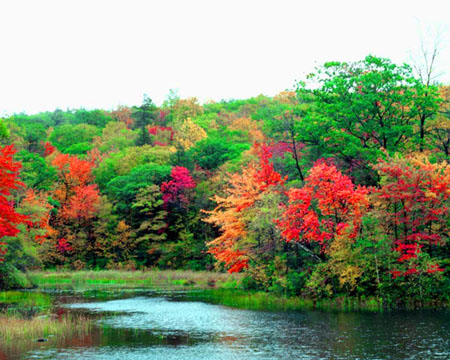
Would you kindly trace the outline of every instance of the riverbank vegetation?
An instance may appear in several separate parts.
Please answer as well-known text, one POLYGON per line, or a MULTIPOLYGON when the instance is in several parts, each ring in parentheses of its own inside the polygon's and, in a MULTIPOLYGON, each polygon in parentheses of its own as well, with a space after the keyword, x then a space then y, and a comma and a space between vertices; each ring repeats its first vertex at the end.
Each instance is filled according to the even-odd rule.
POLYGON ((90 320, 82 316, 74 316, 68 315, 58 318, 47 316, 37 316, 29 318, 18 315, 0 315, 0 347, 1 351, 9 352, 15 349, 23 349, 32 348, 33 343, 41 342, 51 342, 55 339, 59 342, 73 337, 77 335, 87 334, 92 325, 90 320))
POLYGON ((245 290, 268 292, 279 296, 304 298, 314 304, 331 299, 383 299, 382 306, 403 307, 412 304, 448 304, 450 300, 450 215, 450 87, 415 77, 409 65, 397 65, 386 59, 370 56, 354 63, 332 62, 324 64, 294 89, 274 96, 200 104, 195 98, 181 99, 173 92, 159 108, 146 96, 141 106, 123 107, 110 111, 81 109, 49 112, 32 115, 14 114, 0 120, 0 289, 49 284, 87 284, 91 282, 138 286, 193 282, 203 287, 214 280, 224 286, 231 280, 216 272, 242 273, 238 286, 245 290), (156 272, 122 272, 149 269, 207 271, 216 273, 189 273, 188 279, 156 272), (28 270, 83 271, 68 275, 22 274, 28 270), (107 273, 89 271, 105 269, 119 271, 107 273))
POLYGON ((160 289, 169 288, 173 289, 179 287, 183 288, 188 287, 197 289, 216 288, 239 288, 242 277, 243 278, 242 274, 232 274, 207 271, 173 270, 126 271, 110 270, 104 271, 67 271, 63 272, 39 271, 40 272, 33 271, 28 274, 31 282, 40 289, 47 288, 53 289, 56 288, 82 288, 89 289, 99 287, 124 289, 125 288, 141 288, 160 289))

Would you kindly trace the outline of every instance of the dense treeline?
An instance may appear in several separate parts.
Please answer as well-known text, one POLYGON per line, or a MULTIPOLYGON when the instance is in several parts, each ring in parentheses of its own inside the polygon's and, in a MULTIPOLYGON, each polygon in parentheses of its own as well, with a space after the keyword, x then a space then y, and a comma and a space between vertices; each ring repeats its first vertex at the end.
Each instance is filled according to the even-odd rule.
POLYGON ((312 87, 300 82, 295 91, 283 92, 272 98, 266 96, 200 105, 195 98, 181 99, 173 94, 159 108, 146 96, 141 106, 121 107, 114 111, 61 110, 33 115, 18 114, 2 119, 0 133, 2 145, 0 160, 0 232, 3 287, 11 271, 41 268, 97 269, 180 268, 197 270, 217 268, 248 273, 244 286, 295 295, 314 297, 331 297, 339 294, 380 297, 394 304, 410 301, 427 302, 448 302, 450 291, 449 263, 450 201, 450 87, 443 85, 430 85, 414 77, 409 65, 397 66, 388 60, 370 56, 356 63, 326 63, 307 79, 312 87))

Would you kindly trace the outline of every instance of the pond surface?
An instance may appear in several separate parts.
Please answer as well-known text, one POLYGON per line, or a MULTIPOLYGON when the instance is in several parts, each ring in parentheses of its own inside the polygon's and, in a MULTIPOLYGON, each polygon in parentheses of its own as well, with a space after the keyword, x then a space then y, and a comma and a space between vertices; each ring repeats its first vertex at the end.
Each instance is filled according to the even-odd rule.
POLYGON ((60 306, 72 312, 80 312, 94 317, 96 325, 90 333, 55 345, 46 344, 19 356, 25 359, 114 359, 126 360, 145 359, 177 360, 292 359, 450 359, 450 313, 445 311, 365 313, 323 312, 308 311, 302 312, 270 312, 242 310, 199 302, 185 301, 179 297, 150 293, 140 293, 127 298, 100 301, 72 296, 60 296, 60 306))

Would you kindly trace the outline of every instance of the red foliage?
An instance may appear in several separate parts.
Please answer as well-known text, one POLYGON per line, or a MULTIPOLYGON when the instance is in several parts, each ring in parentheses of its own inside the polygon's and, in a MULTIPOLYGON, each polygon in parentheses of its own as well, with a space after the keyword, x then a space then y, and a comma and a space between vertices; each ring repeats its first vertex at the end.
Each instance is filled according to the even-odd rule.
POLYGON ((45 157, 51 155, 57 149, 49 142, 45 142, 44 146, 45 150, 44 155, 45 157))
POLYGON ((281 219, 277 221, 285 240, 306 243, 315 242, 320 243, 323 252, 330 241, 346 229, 350 229, 349 238, 355 238, 361 226, 362 217, 367 210, 369 205, 367 197, 368 189, 364 187, 355 187, 350 178, 344 175, 333 165, 329 165, 323 161, 318 161, 310 171, 309 175, 305 180, 305 186, 300 189, 291 188, 287 194, 289 199, 288 204, 281 219))
MULTIPOLYGON (((450 168, 446 163, 438 164, 431 164, 423 155, 404 159, 396 158, 385 161, 381 160, 375 167, 384 178, 383 185, 380 189, 373 191, 381 205, 380 210, 391 233, 393 246, 399 254, 398 262, 403 263, 411 268, 402 272, 397 271, 393 276, 410 275, 416 273, 416 261, 414 261, 423 250, 424 245, 440 245, 444 243, 443 237, 447 236, 450 231, 448 220, 449 213, 448 202, 450 198, 450 168)), ((437 264, 428 267, 427 273, 442 271, 437 264)))
POLYGON ((82 160, 77 157, 66 154, 58 154, 52 161, 52 165, 58 169, 59 171, 58 175, 65 183, 74 186, 81 186, 85 185, 93 180, 92 170, 94 165, 91 161, 82 160))
POLYGON ((8 145, 0 149, 0 263, 4 261, 3 257, 6 253, 6 243, 1 240, 3 237, 10 236, 16 236, 19 231, 16 226, 22 223, 28 223, 26 216, 20 214, 15 211, 13 202, 10 201, 6 198, 11 195, 11 190, 16 189, 24 184, 18 180, 19 171, 22 163, 13 161, 13 155, 17 152, 12 145, 8 145))
POLYGON ((261 191, 265 191, 268 187, 278 185, 283 185, 287 177, 283 179, 279 173, 274 170, 273 164, 269 161, 272 157, 272 154, 270 148, 264 144, 255 144, 254 147, 258 152, 259 162, 260 168, 255 174, 255 178, 259 186, 261 191))
POLYGON ((195 188, 196 185, 187 168, 177 166, 172 168, 171 175, 172 179, 167 182, 163 182, 161 185, 161 190, 163 197, 164 204, 167 209, 168 204, 176 203, 183 204, 187 203, 187 199, 185 195, 185 190, 195 188))
POLYGON ((90 185, 80 186, 74 188, 74 195, 69 199, 68 203, 64 206, 63 211, 63 217, 69 219, 88 220, 94 217, 98 211, 98 209, 100 202, 100 195, 96 184, 90 184, 90 185))
POLYGON ((163 132, 165 131, 170 132, 170 141, 172 142, 174 139, 174 132, 172 128, 170 127, 157 126, 153 126, 148 128, 148 131, 150 135, 155 135, 159 132, 163 132))
POLYGON ((73 251, 73 249, 72 247, 65 238, 62 238, 58 240, 56 246, 57 250, 61 252, 62 253, 73 251))

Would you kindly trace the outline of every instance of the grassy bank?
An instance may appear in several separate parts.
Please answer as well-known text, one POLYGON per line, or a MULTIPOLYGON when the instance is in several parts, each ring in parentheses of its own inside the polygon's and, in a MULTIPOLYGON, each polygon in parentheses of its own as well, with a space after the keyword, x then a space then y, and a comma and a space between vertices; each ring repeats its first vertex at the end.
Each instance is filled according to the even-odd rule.
POLYGON ((340 296, 330 299, 311 299, 300 297, 288 297, 278 294, 259 291, 248 291, 242 289, 242 281, 243 275, 211 272, 200 272, 177 270, 123 271, 104 270, 106 271, 73 271, 63 272, 59 271, 33 272, 28 274, 29 279, 40 288, 61 288, 81 290, 103 289, 108 290, 132 289, 143 288, 174 290, 182 289, 187 290, 189 299, 224 305, 243 309, 262 310, 304 310, 311 309, 349 311, 381 311, 385 309, 401 308, 405 309, 434 308, 448 308, 450 304, 407 302, 399 303, 374 297, 357 298, 344 296, 340 296))
POLYGON ((60 340, 64 338, 69 338, 78 334, 87 334, 92 324, 88 319, 82 316, 73 316, 69 315, 59 318, 43 315, 30 318, 24 318, 18 315, 0 315, 0 348, 6 350, 16 348, 27 348, 38 339, 44 339, 48 341, 55 339, 60 340))
POLYGON ((244 309, 253 310, 286 311, 309 310, 315 309, 320 310, 359 311, 383 311, 383 304, 381 300, 374 298, 360 299, 344 297, 340 297, 332 299, 315 300, 301 297, 287 297, 271 293, 250 291, 227 289, 215 289, 213 290, 202 290, 189 293, 186 299, 201 301, 244 309))
POLYGON ((70 288, 83 290, 96 289, 127 289, 132 288, 182 289, 189 290, 186 299, 201 301, 244 309, 259 310, 288 311, 314 309, 327 310, 353 311, 357 310, 378 311, 383 309, 382 300, 373 298, 361 299, 342 297, 331 299, 316 300, 299 297, 287 297, 272 293, 243 290, 241 286, 242 275, 238 274, 231 275, 226 273, 183 271, 179 270, 124 271, 104 270, 106 271, 74 271, 62 272, 50 271, 29 273, 30 280, 40 288, 70 288))
POLYGON ((163 289, 168 288, 187 287, 199 289, 214 288, 238 288, 241 276, 236 274, 232 275, 224 273, 208 272, 200 272, 177 270, 124 271, 105 270, 103 271, 72 271, 64 272, 50 271, 30 272, 28 275, 32 283, 40 288, 75 288, 80 289, 99 288, 156 288, 163 289))

